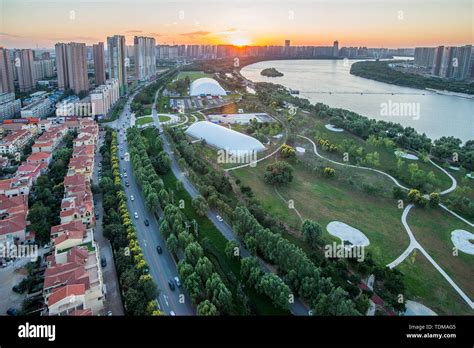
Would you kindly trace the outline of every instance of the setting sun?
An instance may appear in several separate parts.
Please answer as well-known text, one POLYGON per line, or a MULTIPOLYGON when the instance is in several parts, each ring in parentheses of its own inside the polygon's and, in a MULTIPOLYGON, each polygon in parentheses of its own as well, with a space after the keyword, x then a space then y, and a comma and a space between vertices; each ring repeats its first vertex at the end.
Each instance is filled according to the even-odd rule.
POLYGON ((237 46, 245 46, 250 45, 250 40, 246 38, 240 37, 238 38, 232 38, 230 41, 232 45, 237 46))

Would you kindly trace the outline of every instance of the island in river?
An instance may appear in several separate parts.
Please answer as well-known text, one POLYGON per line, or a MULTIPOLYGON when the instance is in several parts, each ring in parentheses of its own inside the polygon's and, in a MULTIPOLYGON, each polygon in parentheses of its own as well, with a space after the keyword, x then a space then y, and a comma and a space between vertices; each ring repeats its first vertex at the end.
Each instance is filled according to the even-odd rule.
POLYGON ((285 75, 279 71, 272 67, 273 68, 267 68, 262 70, 260 74, 263 76, 270 77, 280 77, 285 75))

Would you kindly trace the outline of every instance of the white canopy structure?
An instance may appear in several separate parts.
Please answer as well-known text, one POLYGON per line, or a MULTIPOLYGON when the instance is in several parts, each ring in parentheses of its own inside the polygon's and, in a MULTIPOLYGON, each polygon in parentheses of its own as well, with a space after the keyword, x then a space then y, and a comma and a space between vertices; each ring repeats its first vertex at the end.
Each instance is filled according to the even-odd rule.
POLYGON ((225 96, 226 94, 225 90, 223 89, 217 81, 211 78, 199 78, 192 82, 190 88, 190 95, 193 96, 207 95, 216 96, 225 96))
POLYGON ((208 144, 231 153, 244 153, 257 152, 265 150, 264 145, 258 140, 250 136, 241 133, 207 121, 200 121, 191 125, 185 132, 188 135, 197 139, 204 139, 208 144))

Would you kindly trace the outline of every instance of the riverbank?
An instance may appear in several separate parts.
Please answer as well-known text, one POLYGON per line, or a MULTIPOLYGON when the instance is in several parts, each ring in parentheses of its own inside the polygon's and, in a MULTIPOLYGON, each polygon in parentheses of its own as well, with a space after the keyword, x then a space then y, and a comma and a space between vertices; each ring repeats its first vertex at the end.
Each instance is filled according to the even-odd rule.
MULTIPOLYGON (((366 61, 353 63, 349 72, 353 75, 395 85, 420 89, 429 89, 438 93, 438 91, 447 91, 469 95, 474 95, 474 83, 470 83, 459 81, 444 80, 440 78, 428 77, 402 72, 390 67, 387 61, 366 61)), ((390 61, 390 63, 396 63, 399 61, 390 61)))

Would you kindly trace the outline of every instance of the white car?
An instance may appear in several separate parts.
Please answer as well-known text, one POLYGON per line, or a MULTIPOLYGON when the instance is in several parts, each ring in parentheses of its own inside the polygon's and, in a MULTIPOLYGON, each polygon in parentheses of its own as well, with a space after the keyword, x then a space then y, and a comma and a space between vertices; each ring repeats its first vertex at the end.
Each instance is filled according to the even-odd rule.
POLYGON ((130 197, 131 202, 132 201, 134 201, 134 197, 132 194, 130 197))
POLYGON ((174 311, 170 311, 170 316, 175 316, 176 315, 174 311))
POLYGON ((138 214, 136 211, 134 214, 135 219, 138 219, 138 214))
POLYGON ((124 178, 127 178, 127 173, 126 172, 123 174, 124 178))
POLYGON ((216 215, 216 219, 220 222, 223 222, 224 220, 223 219, 220 215, 216 215))

